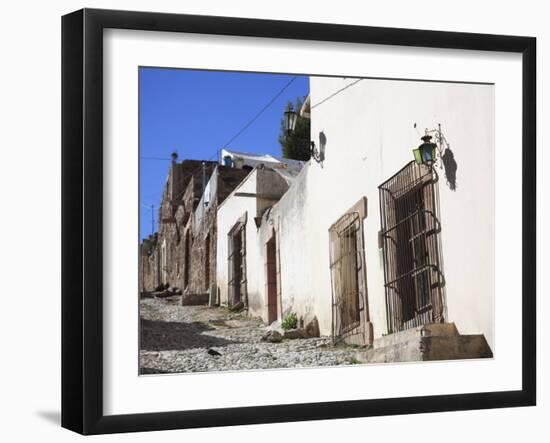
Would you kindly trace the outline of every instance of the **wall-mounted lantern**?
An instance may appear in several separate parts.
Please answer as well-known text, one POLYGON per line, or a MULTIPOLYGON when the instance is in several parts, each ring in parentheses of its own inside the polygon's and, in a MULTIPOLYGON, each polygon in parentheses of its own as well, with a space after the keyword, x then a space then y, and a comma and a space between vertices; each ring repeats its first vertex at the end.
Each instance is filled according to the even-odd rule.
POLYGON ((288 137, 291 134, 295 129, 296 124, 298 115, 297 114, 293 109, 290 105, 284 113, 284 129, 288 137))
POLYGON ((413 150, 414 157, 417 164, 424 164, 431 167, 436 160, 437 150, 437 145, 431 142, 432 136, 430 135, 424 135, 421 139, 423 142, 418 148, 413 150))
MULTIPOLYGON (((299 115, 295 112, 291 106, 289 106, 284 113, 283 127, 287 137, 289 137, 294 131, 296 127, 296 123, 299 115)), ((297 141, 309 144, 311 157, 320 164, 324 159, 324 152, 318 152, 315 145, 315 141, 305 140, 299 140, 297 141)))
MULTIPOLYGON (((437 129, 425 129, 425 135, 421 139, 423 142, 418 148, 413 150, 414 157, 417 164, 423 164, 431 167, 437 161, 437 157, 443 157, 446 150, 450 148, 450 146, 441 129, 441 124, 438 124, 437 129), (435 138, 435 143, 432 142, 432 133, 435 138)), ((417 126, 415 122, 414 126, 415 130, 417 126)), ((441 168, 443 168, 443 164, 441 164, 441 168)))

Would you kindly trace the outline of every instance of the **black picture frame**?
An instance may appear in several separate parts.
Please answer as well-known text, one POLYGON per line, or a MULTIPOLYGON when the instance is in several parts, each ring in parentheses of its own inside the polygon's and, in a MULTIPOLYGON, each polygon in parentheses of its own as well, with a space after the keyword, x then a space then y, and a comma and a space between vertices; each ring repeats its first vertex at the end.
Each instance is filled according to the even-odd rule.
POLYGON ((525 406, 536 405, 536 38, 525 37, 371 27, 173 14, 83 9, 64 16, 62 20, 62 426, 83 434, 95 434, 342 418, 525 406), (103 258, 103 166, 103 87, 103 30, 107 28, 291 39, 510 52, 522 54, 522 224, 522 390, 493 392, 299 404, 288 404, 106 416, 103 412, 102 274, 103 258))

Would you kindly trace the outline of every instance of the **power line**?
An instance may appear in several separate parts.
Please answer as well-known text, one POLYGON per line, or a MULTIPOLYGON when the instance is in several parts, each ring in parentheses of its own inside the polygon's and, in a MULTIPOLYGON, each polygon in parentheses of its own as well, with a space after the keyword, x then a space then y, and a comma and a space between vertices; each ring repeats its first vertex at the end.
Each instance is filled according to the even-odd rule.
POLYGON ((359 82, 363 80, 364 79, 357 79, 355 82, 351 83, 340 89, 336 91, 332 94, 327 97, 316 104, 311 106, 311 110, 319 106, 327 101, 331 99, 345 90, 353 86, 359 82))
MULTIPOLYGON (((209 161, 214 158, 218 158, 221 150, 227 147, 241 135, 264 113, 283 93, 299 76, 294 76, 261 108, 242 128, 225 143, 222 146, 222 148, 218 149, 208 158, 203 161, 209 161)), ((194 176, 198 172, 202 170, 202 166, 190 172, 184 172, 185 175, 190 176, 194 176)), ((156 157, 140 157, 141 159, 152 160, 169 160, 171 159, 156 157)), ((184 191, 182 191, 174 198, 178 198, 184 191)))
POLYGON ((298 76, 293 76, 285 85, 266 105, 246 124, 227 142, 223 146, 222 144, 222 149, 226 147, 236 139, 247 129, 274 103, 276 99, 280 97, 285 90, 295 81, 298 76))
MULTIPOLYGON (((251 126, 283 93, 296 79, 299 76, 293 76, 276 95, 270 100, 232 137, 219 149, 207 159, 203 160, 203 164, 198 168, 190 172, 183 172, 185 175, 193 177, 198 172, 204 169, 204 162, 212 160, 214 157, 218 157, 222 149, 226 148, 251 126)), ((316 108, 363 80, 364 79, 357 79, 357 80, 336 91, 311 107, 310 109, 316 108)), ((152 157, 140 157, 141 159, 152 160, 172 160, 168 158, 152 157)), ((174 198, 177 198, 184 193, 186 189, 184 189, 174 198)))
MULTIPOLYGON (((183 174, 187 176, 194 177, 198 172, 203 170, 203 166, 201 163, 201 167, 198 168, 190 172, 186 172, 182 171, 183 174)), ((178 198, 183 194, 184 194, 187 189, 187 186, 181 191, 173 198, 174 200, 178 198)), ((203 163, 210 161, 220 150, 219 150, 208 159, 203 161, 203 163)))
MULTIPOLYGON (((209 161, 216 157, 218 157, 222 149, 226 148, 241 135, 263 114, 283 93, 297 78, 299 76, 294 76, 265 104, 240 130, 225 143, 222 146, 222 148, 216 150, 216 152, 205 161, 209 161)), ((190 175, 193 175, 202 168, 197 168, 197 170, 191 172, 190 175)))
MULTIPOLYGON (((282 89, 277 92, 254 116, 234 135, 225 143, 221 146, 223 147, 219 149, 212 155, 205 161, 208 161, 218 156, 221 150, 227 147, 241 135, 263 114, 283 93, 297 78, 299 76, 294 76, 284 85, 282 89)), ((144 156, 139 159, 150 160, 171 160, 170 158, 154 157, 150 157, 144 156)), ((197 168, 197 171, 193 171, 190 173, 191 175, 198 171, 201 168, 197 168)))

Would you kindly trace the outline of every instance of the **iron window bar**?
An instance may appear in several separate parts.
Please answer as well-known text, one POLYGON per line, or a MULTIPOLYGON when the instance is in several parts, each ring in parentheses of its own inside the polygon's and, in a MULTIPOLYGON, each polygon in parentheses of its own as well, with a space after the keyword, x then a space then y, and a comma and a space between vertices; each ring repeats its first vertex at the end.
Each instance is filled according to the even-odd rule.
POLYGON ((441 249, 438 190, 437 186, 438 178, 437 174, 432 168, 416 164, 413 160, 379 186, 380 197, 381 231, 380 235, 383 257, 386 304, 387 330, 391 333, 428 323, 444 321, 446 317, 445 282, 441 249))
POLYGON ((230 308, 242 301, 246 308, 248 306, 247 287, 246 256, 246 222, 238 221, 228 233, 228 304, 230 308), (237 263, 234 261, 238 259, 237 263), (235 247, 237 244, 238 248, 235 247))
POLYGON ((332 288, 332 333, 333 345, 351 336, 364 334, 361 325, 361 318, 367 315, 367 307, 365 302, 366 290, 366 279, 364 265, 364 244, 361 218, 359 212, 347 212, 329 228, 331 284, 332 288))

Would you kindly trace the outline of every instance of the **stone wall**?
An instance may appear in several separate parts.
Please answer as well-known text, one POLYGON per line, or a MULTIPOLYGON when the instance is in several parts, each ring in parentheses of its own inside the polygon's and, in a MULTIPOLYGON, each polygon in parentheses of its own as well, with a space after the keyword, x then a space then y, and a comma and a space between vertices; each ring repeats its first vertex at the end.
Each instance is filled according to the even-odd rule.
MULTIPOLYGON (((178 163, 174 160, 169 169, 158 214, 158 231, 155 235, 155 242, 146 240, 142 243, 140 258, 140 290, 145 291, 152 291, 160 285, 166 285, 184 289, 185 249, 186 234, 191 233, 191 216, 197 205, 202 191, 203 175, 207 181, 218 163, 214 162, 204 162, 197 160, 188 160, 178 163)), ((191 239, 189 239, 189 247, 191 247, 191 239)))
POLYGON ((217 207, 249 173, 245 170, 219 166, 213 162, 205 162, 204 175, 201 161, 187 160, 181 163, 173 162, 169 171, 159 210, 159 231, 141 244, 140 253, 140 291, 152 291, 162 284, 181 289, 184 294, 203 294, 209 292, 210 287, 216 285, 216 260, 217 234, 216 227, 217 207))
POLYGON ((140 246, 139 283, 140 292, 148 292, 152 291, 160 284, 158 268, 159 261, 158 260, 158 251, 157 244, 158 234, 155 233, 144 240, 140 246))
POLYGON ((247 170, 218 166, 207 184, 208 193, 203 194, 194 209, 194 217, 190 217, 189 223, 194 223, 188 227, 192 233, 192 244, 190 258, 190 280, 186 293, 204 293, 209 292, 211 286, 216 284, 216 258, 217 236, 217 207, 248 174, 247 170))

